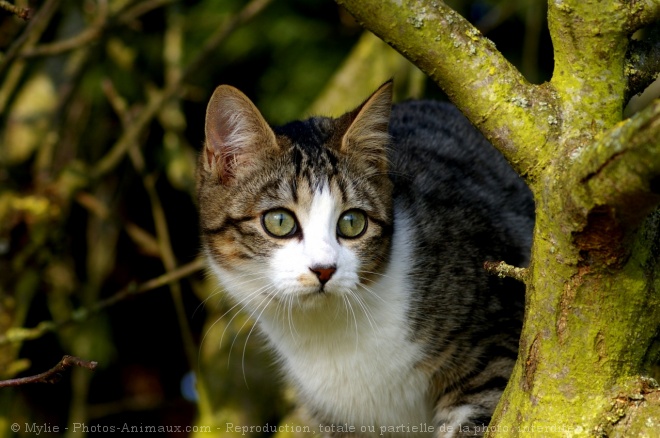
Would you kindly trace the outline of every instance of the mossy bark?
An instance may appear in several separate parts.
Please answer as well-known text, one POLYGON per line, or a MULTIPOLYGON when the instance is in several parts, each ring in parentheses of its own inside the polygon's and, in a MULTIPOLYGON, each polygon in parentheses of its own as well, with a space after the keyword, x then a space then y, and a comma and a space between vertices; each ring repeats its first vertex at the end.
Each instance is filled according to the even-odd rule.
POLYGON ((401 52, 443 87, 452 100, 510 161, 535 194, 537 215, 531 263, 526 276, 527 304, 519 358, 510 382, 491 423, 490 436, 555 435, 624 435, 660 424, 657 387, 643 377, 658 358, 657 337, 660 329, 660 211, 660 101, 626 121, 622 117, 628 79, 625 69, 629 38, 635 30, 660 19, 660 1, 628 2, 613 0, 565 0, 548 2, 548 17, 555 53, 555 69, 550 83, 530 85, 475 28, 440 1, 340 0, 363 25, 401 52))

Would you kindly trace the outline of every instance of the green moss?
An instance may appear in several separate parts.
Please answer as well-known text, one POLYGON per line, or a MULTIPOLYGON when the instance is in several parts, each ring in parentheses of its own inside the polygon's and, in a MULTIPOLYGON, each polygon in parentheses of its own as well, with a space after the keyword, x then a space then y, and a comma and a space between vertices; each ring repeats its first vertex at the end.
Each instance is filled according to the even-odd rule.
MULTIPOLYGON (((531 86, 472 26, 442 3, 432 5, 422 2, 363 0, 342 2, 368 28, 387 41, 431 76, 482 132, 492 141, 530 185, 536 198, 537 218, 528 284, 526 317, 521 342, 520 356, 503 399, 491 424, 505 436, 526 436, 531 431, 567 436, 589 436, 597 433, 603 421, 618 428, 627 418, 625 409, 612 408, 612 389, 630 376, 638 374, 658 326, 657 300, 648 281, 655 276, 655 256, 647 242, 636 236, 632 221, 621 220, 620 211, 630 211, 630 197, 617 198, 618 194, 629 194, 643 186, 635 180, 640 165, 607 168, 610 163, 616 164, 616 144, 598 149, 596 141, 621 121, 626 78, 624 64, 628 41, 627 28, 630 11, 615 0, 567 0, 549 3, 549 24, 555 49, 555 71, 550 84, 531 86), (603 180, 592 186, 588 179, 604 168, 603 180), (618 231, 615 247, 607 235, 608 229, 618 231), (615 190, 635 183, 633 191, 615 190)), ((653 162, 652 158, 640 153, 632 162, 653 162)), ((649 140, 657 137, 657 128, 649 129, 649 140)))

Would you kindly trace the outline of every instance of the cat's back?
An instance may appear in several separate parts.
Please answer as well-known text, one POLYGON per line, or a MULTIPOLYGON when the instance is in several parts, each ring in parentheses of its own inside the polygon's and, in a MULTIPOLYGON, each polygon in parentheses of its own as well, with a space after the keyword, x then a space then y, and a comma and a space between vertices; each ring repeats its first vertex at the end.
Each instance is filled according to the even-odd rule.
MULTIPOLYGON (((488 275, 483 267, 484 261, 504 261, 518 267, 528 263, 534 219, 534 205, 531 192, 502 156, 470 123, 456 108, 449 104, 429 101, 412 101, 394 105, 389 128, 392 139, 389 155, 395 217, 405 218, 406 235, 412 236, 406 244, 414 257, 407 274, 413 293, 409 315, 415 339, 425 346, 426 358, 423 362, 439 376, 454 375, 458 380, 439 378, 437 385, 443 387, 461 382, 459 387, 469 388, 475 385, 468 376, 478 376, 485 381, 506 380, 515 360, 524 301, 524 286, 516 281, 488 275), (502 365, 492 368, 483 366, 492 361, 502 365), (451 362, 463 364, 460 368, 447 368, 451 362), (446 361, 449 350, 454 359, 446 361)), ((454 396, 447 396, 446 403, 488 405, 487 401, 467 400, 459 389, 454 396)), ((484 417, 488 416, 494 406, 484 409, 484 417)))
POLYGON ((390 172, 394 185, 395 206, 408 212, 424 237, 439 239, 436 233, 441 232, 446 236, 461 236, 457 241, 461 247, 471 237, 488 258, 495 257, 513 264, 526 264, 533 226, 534 208, 531 192, 502 156, 465 117, 458 109, 449 103, 423 100, 404 102, 393 107, 389 130, 393 140, 389 156, 391 164, 390 172))

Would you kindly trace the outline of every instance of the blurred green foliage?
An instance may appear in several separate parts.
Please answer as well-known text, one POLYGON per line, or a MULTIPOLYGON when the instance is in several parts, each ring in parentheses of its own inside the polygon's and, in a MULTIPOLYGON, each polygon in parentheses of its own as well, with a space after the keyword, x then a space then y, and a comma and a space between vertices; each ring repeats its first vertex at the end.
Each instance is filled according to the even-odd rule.
MULTIPOLYGON (((224 424, 258 424, 296 421, 289 393, 282 390, 273 358, 265 353, 250 320, 222 298, 221 291, 201 273, 194 189, 196 154, 202 144, 205 103, 217 85, 228 82, 252 97, 267 119, 276 125, 312 112, 340 113, 351 108, 387 78, 395 76, 398 98, 442 95, 418 71, 373 36, 363 35, 358 25, 331 0, 80 0, 18 0, 17 6, 29 6, 34 13, 28 22, 0 10, 0 380, 42 372, 67 353, 100 362, 96 372, 76 368, 57 385, 33 385, 0 390, 0 436, 27 436, 25 422, 70 428, 63 435, 82 435, 71 426, 78 422, 91 426, 151 425, 212 426, 214 435, 228 435, 224 424), (197 376, 197 398, 191 401, 183 396, 191 392, 190 370, 197 376), (22 426, 16 434, 8 427, 15 422, 22 426)), ((452 6, 484 28, 497 45, 535 81, 546 79, 552 61, 542 19, 544 12, 538 1, 455 1, 452 6)))

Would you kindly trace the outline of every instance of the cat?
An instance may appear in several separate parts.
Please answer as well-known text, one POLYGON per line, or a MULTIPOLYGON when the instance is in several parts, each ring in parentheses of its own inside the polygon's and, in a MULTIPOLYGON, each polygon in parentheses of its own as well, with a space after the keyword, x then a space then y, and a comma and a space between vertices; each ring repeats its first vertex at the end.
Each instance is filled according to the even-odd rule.
POLYGON ((360 106, 338 118, 316 117, 271 128, 252 102, 241 92, 227 84, 216 89, 208 105, 205 128, 206 139, 197 170, 201 237, 209 268, 222 287, 258 324, 278 358, 287 379, 297 391, 299 404, 324 436, 482 436, 516 361, 524 302, 524 285, 486 274, 482 264, 487 260, 503 260, 518 266, 528 263, 535 208, 529 189, 494 148, 451 104, 431 101, 411 101, 392 105, 392 82, 386 82, 360 106))

